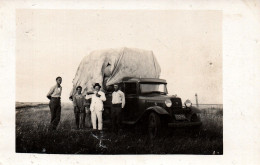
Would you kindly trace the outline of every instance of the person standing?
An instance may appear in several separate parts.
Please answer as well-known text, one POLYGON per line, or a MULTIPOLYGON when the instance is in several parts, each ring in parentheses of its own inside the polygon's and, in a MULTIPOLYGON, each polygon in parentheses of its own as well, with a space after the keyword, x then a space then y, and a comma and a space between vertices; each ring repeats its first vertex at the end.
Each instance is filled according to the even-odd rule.
POLYGON ((122 111, 122 107, 123 109, 125 105, 125 97, 124 93, 120 90, 118 84, 114 84, 114 88, 115 90, 112 94, 112 108, 111 112, 112 124, 112 129, 114 133, 117 133, 118 131, 121 127, 122 115, 121 116, 122 111))
POLYGON ((56 80, 56 85, 51 88, 47 95, 47 97, 50 101, 49 104, 51 115, 51 120, 49 129, 52 130, 56 130, 57 127, 60 121, 61 109, 61 100, 62 86, 61 88, 62 79, 61 77, 57 77, 56 80))
POLYGON ((88 95, 85 97, 88 99, 92 98, 91 99, 90 109, 91 113, 91 118, 94 132, 95 130, 96 132, 97 128, 96 122, 98 119, 98 130, 100 131, 102 131, 103 125, 102 112, 104 111, 104 107, 103 102, 106 101, 105 93, 101 91, 100 92, 101 87, 99 83, 95 83, 94 87, 93 85, 94 90, 94 94, 88 95))
POLYGON ((79 85, 76 89, 77 93, 73 96, 74 114, 75 114, 76 126, 77 129, 81 129, 84 128, 85 124, 85 119, 86 115, 85 108, 87 106, 85 97, 82 95, 81 90, 82 92, 82 87, 80 86, 79 85))
POLYGON ((91 128, 92 127, 91 116, 90 105, 90 101, 88 100, 86 100, 86 109, 85 107, 86 110, 85 125, 87 128, 91 128))

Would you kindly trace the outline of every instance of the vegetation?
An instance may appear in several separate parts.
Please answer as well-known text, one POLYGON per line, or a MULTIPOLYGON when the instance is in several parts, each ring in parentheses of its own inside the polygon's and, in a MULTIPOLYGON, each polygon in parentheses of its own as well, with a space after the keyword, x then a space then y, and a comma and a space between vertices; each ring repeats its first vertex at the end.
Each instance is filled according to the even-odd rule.
POLYGON ((103 138, 95 135, 87 128, 83 130, 76 130, 75 127, 73 110, 70 104, 62 104, 62 110, 61 121, 57 131, 51 132, 48 131, 50 116, 49 108, 45 103, 37 106, 23 107, 16 110, 16 152, 23 153, 40 153, 63 154, 223 154, 223 113, 206 113, 204 112, 200 115, 203 122, 203 126, 200 131, 196 133, 191 129, 168 129, 167 134, 160 138, 154 140, 150 140, 145 133, 140 131, 140 129, 126 128, 118 135, 111 133, 109 125, 104 124, 104 134, 103 138))

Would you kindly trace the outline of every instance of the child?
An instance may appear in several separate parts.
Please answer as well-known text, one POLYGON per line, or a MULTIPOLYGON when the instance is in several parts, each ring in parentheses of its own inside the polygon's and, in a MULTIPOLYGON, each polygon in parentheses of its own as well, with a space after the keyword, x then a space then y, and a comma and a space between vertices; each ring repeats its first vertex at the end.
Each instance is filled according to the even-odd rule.
POLYGON ((87 105, 87 103, 85 97, 82 95, 81 90, 82 92, 82 88, 83 87, 79 86, 76 88, 77 92, 73 97, 74 112, 76 121, 76 125, 77 129, 81 129, 84 128, 85 122, 86 113, 85 108, 87 105))

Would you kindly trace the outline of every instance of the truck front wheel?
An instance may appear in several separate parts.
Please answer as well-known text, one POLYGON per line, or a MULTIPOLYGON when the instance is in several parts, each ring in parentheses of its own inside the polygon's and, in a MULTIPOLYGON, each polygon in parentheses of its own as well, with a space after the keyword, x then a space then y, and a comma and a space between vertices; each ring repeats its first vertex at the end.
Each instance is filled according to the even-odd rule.
POLYGON ((159 115, 154 112, 153 112, 149 114, 148 123, 148 130, 149 136, 152 140, 153 139, 157 137, 161 134, 161 120, 159 116, 159 115))

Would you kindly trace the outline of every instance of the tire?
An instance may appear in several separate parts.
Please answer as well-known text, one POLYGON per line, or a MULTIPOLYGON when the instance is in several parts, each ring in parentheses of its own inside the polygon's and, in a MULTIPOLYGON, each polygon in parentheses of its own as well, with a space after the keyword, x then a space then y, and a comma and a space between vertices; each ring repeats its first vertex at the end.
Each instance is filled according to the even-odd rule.
MULTIPOLYGON (((202 127, 202 125, 200 125, 192 127, 192 134, 196 134, 194 135, 200 134, 202 127)), ((191 121, 192 122, 197 122, 201 121, 200 116, 196 114, 192 116, 191 121)))
POLYGON ((162 131, 161 124, 161 120, 159 116, 159 115, 154 112, 153 112, 149 114, 148 121, 148 132, 149 136, 151 139, 155 139, 155 138, 160 136, 162 131))
POLYGON ((197 122, 201 121, 200 116, 196 114, 193 114, 191 117, 191 122, 197 122))

